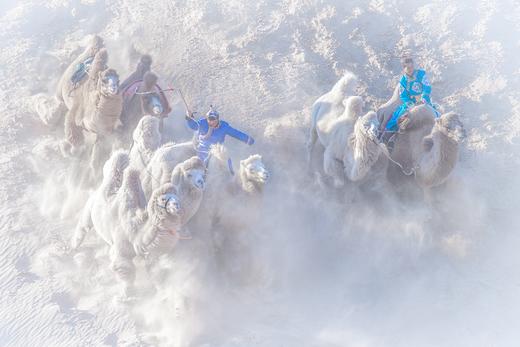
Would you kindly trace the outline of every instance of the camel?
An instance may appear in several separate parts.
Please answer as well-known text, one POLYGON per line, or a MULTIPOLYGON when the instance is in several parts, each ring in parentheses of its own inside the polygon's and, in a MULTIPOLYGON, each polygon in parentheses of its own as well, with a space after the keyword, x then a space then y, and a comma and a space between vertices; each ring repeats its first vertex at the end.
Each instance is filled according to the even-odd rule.
POLYGON ((87 80, 77 88, 72 91, 73 97, 72 105, 65 117, 65 133, 67 141, 72 145, 74 151, 85 142, 83 130, 93 135, 94 140, 91 151, 90 166, 96 176, 110 152, 109 139, 118 123, 122 107, 122 98, 118 90, 119 76, 115 70, 105 68, 108 57, 106 50, 102 49, 96 53, 90 69, 87 80))
POLYGON ((245 214, 258 213, 263 194, 264 188, 269 179, 270 175, 264 164, 260 155, 256 154, 240 161, 238 171, 235 172, 226 148, 219 144, 211 147, 211 158, 208 164, 207 182, 201 209, 205 213, 196 222, 198 229, 209 230, 213 225, 217 221, 228 229, 245 229, 247 223, 240 223, 240 219, 246 218, 248 222, 253 222, 253 216, 245 218, 245 214))
POLYGON ((314 143, 318 140, 325 149, 323 155, 323 168, 326 175, 332 178, 335 187, 342 187, 345 183, 345 177, 352 182, 361 182, 369 179, 368 177, 373 176, 386 169, 386 158, 380 154, 384 151, 377 138, 377 129, 379 125, 376 113, 371 111, 362 116, 363 100, 358 96, 350 96, 344 100, 344 111, 342 115, 335 115, 328 112, 323 114, 318 111, 312 115, 308 155, 310 161, 314 143))
POLYGON ((402 169, 395 165, 391 165, 388 172, 390 180, 395 182, 402 178, 403 172, 414 173, 415 182, 424 189, 435 187, 445 183, 454 168, 458 159, 459 146, 465 135, 463 126, 457 114, 453 112, 444 113, 437 119, 430 105, 420 105, 411 109, 408 114, 409 122, 405 130, 396 137, 394 148, 391 154, 393 160, 401 165, 402 169))
MULTIPOLYGON (((163 119, 167 116, 171 109, 164 93, 157 83, 158 77, 151 71, 144 73, 143 78, 130 83, 127 78, 125 82, 129 83, 123 91, 123 108, 121 116, 122 128, 121 133, 124 142, 127 135, 136 125, 143 116, 147 114, 153 115, 161 120, 160 125, 160 130, 162 134, 163 119)), ((134 72, 135 77, 138 73, 134 72)))
POLYGON ((33 96, 31 104, 32 108, 44 124, 48 126, 54 127, 61 123, 68 109, 72 108, 73 98, 72 90, 76 87, 84 83, 86 79, 86 74, 75 86, 71 80, 73 75, 77 72, 79 67, 82 66, 82 70, 85 74, 89 67, 95 54, 104 47, 104 41, 98 36, 94 36, 90 41, 88 45, 85 49, 66 69, 60 78, 54 97, 49 98, 47 94, 40 93, 33 96))
POLYGON ((127 154, 122 151, 116 151, 105 164, 103 171, 104 177, 101 185, 90 197, 84 209, 75 231, 71 244, 73 250, 77 250, 81 245, 88 231, 94 229, 97 233, 110 247, 110 253, 111 267, 123 284, 124 292, 126 296, 132 292, 135 275, 135 267, 133 260, 136 256, 145 254, 156 245, 160 243, 168 243, 170 249, 177 243, 177 235, 173 232, 180 229, 182 211, 176 188, 170 183, 163 184, 153 192, 147 204, 146 202, 139 178, 139 171, 128 168, 129 159, 127 154))
POLYGON ((320 124, 331 122, 344 113, 345 108, 343 102, 346 97, 354 94, 358 85, 358 81, 356 76, 350 72, 346 72, 342 78, 335 84, 331 90, 317 99, 312 106, 311 117, 311 126, 307 145, 309 170, 311 167, 311 158, 314 145, 318 138, 318 132, 316 131, 320 124))
POLYGON ((149 115, 145 115, 139 122, 133 133, 133 143, 130 150, 130 163, 131 167, 143 172, 153 156, 155 152, 159 147, 161 138, 159 131, 159 119, 149 115))
POLYGON ((177 188, 179 197, 183 205, 182 226, 184 226, 195 214, 198 210, 202 199, 205 186, 205 177, 206 167, 200 158, 193 156, 185 159, 186 150, 191 149, 192 152, 194 147, 188 147, 184 144, 177 145, 173 144, 166 144, 156 151, 146 168, 141 174, 143 184, 143 188, 146 199, 158 187, 166 183, 171 183, 177 188))

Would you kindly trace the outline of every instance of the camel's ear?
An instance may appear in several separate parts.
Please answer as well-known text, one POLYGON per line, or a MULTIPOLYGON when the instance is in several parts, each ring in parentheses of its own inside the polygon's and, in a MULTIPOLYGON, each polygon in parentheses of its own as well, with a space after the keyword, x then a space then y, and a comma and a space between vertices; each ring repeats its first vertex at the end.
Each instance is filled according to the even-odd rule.
POLYGON ((180 184, 182 176, 184 171, 181 165, 177 165, 172 172, 171 178, 170 182, 175 186, 177 187, 180 184))

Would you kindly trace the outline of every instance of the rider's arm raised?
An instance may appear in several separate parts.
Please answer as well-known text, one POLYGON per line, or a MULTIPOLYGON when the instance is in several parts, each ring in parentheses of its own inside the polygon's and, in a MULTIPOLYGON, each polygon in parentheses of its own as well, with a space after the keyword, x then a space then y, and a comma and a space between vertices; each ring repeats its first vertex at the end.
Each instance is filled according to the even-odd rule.
POLYGON ((186 121, 189 128, 193 130, 198 130, 199 128, 199 123, 194 118, 186 116, 186 121))
POLYGON ((232 127, 228 124, 227 123, 225 124, 226 134, 239 140, 247 144, 251 145, 254 143, 254 139, 251 136, 232 127))

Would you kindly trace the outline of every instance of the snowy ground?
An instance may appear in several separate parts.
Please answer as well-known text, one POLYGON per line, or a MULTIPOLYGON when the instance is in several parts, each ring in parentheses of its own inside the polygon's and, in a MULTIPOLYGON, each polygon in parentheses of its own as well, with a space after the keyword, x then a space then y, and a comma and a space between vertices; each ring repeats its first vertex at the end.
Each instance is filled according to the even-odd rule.
MULTIPOLYGON (((0 1, 0 200, 0 345, 5 346, 380 346, 518 346, 520 303, 519 213, 520 127, 520 4, 515 1, 313 1, 199 1, 87 0, 21 1, 0 1), (248 230, 246 251, 216 255, 208 251, 203 237, 180 243, 178 252, 165 262, 173 268, 164 287, 127 304, 115 300, 117 286, 107 264, 106 248, 92 235, 84 253, 72 258, 62 251, 73 231, 85 193, 65 200, 70 191, 50 179, 61 163, 51 163, 48 172, 36 172, 31 162, 33 148, 47 137, 60 135, 43 126, 33 109, 33 94, 52 94, 61 72, 85 44, 88 35, 98 33, 107 41, 111 65, 126 77, 140 53, 150 53, 162 81, 182 88, 194 108, 203 112, 210 103, 218 105, 225 119, 251 133, 259 142, 251 149, 232 142, 235 152, 262 152, 274 175, 260 212, 262 219, 248 230), (441 223, 430 223, 423 205, 384 206, 377 214, 371 206, 350 206, 304 184, 304 140, 310 105, 348 69, 359 75, 367 108, 374 108, 390 96, 400 70, 398 56, 403 49, 413 49, 420 64, 430 73, 434 99, 446 109, 459 112, 469 135, 462 149, 460 161, 446 192, 442 196, 441 223), (235 264, 246 264, 246 274, 228 270, 235 264)), ((179 138, 187 138, 180 101, 172 95, 175 108, 169 124, 179 138)), ((146 275, 141 273, 141 287, 147 289, 146 275)))

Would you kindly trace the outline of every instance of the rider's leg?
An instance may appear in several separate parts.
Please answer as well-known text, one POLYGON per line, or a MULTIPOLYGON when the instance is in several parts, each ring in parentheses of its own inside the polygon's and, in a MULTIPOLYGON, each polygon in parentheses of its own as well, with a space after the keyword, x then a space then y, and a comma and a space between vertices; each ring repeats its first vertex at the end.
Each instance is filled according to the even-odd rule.
POLYGON ((398 121, 401 116, 407 111, 407 106, 406 104, 402 104, 393 114, 389 121, 387 122, 385 130, 388 131, 397 131, 398 129, 398 121))

